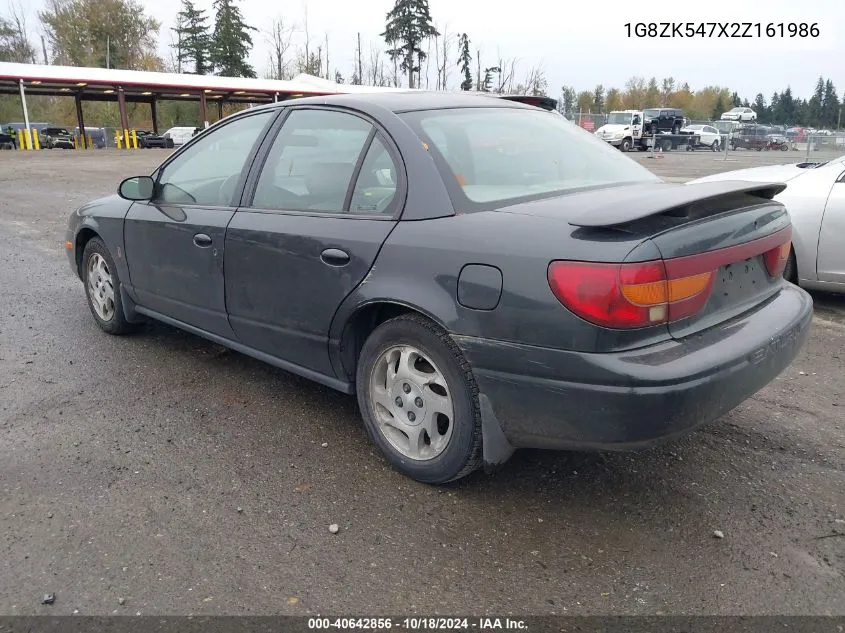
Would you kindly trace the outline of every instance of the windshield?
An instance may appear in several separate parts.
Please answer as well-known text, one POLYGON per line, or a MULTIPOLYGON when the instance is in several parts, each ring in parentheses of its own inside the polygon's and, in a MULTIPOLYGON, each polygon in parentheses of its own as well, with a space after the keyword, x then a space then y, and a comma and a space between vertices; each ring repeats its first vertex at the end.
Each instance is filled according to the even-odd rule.
POLYGON ((660 181, 652 173, 608 144, 564 119, 533 110, 502 108, 465 108, 404 113, 402 117, 430 148, 457 210, 466 211, 489 209, 520 201, 557 195, 576 189, 616 185, 624 183, 660 181))
POLYGON ((607 124, 620 125, 630 125, 633 117, 632 113, 616 112, 611 112, 608 116, 607 120, 607 124))
POLYGON ((659 118, 660 114, 660 110, 658 109, 651 109, 647 110, 644 110, 643 113, 646 118, 659 118))
POLYGON ((684 129, 689 130, 703 130, 704 126, 699 124, 693 124, 685 127, 684 129))
POLYGON ((740 113, 744 112, 744 109, 740 107, 735 107, 728 111, 731 113, 740 113))

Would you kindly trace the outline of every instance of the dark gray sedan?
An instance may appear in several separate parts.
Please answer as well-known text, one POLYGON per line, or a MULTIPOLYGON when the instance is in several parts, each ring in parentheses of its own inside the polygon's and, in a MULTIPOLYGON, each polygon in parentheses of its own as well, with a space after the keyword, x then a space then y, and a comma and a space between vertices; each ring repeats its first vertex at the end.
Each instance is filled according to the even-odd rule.
POLYGON ((721 416, 768 383, 791 362, 808 335, 813 303, 807 294, 781 277, 790 249, 791 225, 785 207, 772 200, 783 184, 720 182, 684 186, 662 183, 638 164, 559 116, 522 104, 474 95, 392 93, 303 99, 249 110, 225 119, 191 140, 151 174, 125 179, 116 195, 88 204, 71 215, 66 244, 72 269, 82 279, 94 320, 105 332, 124 335, 148 317, 165 322, 357 397, 366 428, 392 465, 423 482, 445 482, 505 461, 516 447, 607 450, 638 449, 680 435, 721 416))

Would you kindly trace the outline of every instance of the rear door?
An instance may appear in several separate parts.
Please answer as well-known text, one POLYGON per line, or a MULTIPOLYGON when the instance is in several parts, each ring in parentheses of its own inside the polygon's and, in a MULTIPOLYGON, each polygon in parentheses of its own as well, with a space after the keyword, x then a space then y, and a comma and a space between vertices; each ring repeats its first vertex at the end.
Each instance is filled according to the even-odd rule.
POLYGON ((817 266, 819 280, 832 282, 845 283, 845 238, 845 171, 839 177, 830 192, 825 208, 820 230, 817 266))
POLYGON ((261 151, 267 158, 253 170, 244 198, 244 206, 237 211, 226 232, 225 283, 229 321, 240 340, 251 347, 313 371, 333 375, 328 353, 329 326, 340 303, 366 276, 387 236, 395 225, 404 201, 404 169, 395 147, 371 121, 348 111, 304 107, 291 109, 276 137, 261 151))

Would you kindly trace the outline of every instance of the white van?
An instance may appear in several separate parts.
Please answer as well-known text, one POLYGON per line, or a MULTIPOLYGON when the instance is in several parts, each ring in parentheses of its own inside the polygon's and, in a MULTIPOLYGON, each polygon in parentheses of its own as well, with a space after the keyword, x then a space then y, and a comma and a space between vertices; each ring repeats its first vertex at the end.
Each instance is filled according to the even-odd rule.
POLYGON ((195 127, 172 127, 165 132, 164 135, 170 137, 173 141, 175 146, 179 146, 189 141, 194 136, 195 127))

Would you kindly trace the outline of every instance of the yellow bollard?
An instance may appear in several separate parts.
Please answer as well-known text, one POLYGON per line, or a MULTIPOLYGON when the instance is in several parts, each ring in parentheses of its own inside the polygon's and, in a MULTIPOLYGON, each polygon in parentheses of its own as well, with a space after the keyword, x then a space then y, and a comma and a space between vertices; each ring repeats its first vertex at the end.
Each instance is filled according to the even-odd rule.
POLYGON ((121 149, 121 144, 122 138, 120 134, 116 131, 115 134, 115 145, 117 149, 121 149))
POLYGON ((86 141, 87 139, 86 149, 93 149, 92 135, 88 134, 86 141))
POLYGON ((133 145, 133 149, 138 149, 138 144, 137 133, 135 129, 131 130, 133 145))
POLYGON ((37 128, 32 130, 34 145, 34 149, 36 150, 41 150, 39 137, 37 128))
POLYGON ((19 150, 25 150, 26 148, 24 136, 22 128, 17 130, 18 141, 17 146, 19 150))
POLYGON ((26 131, 25 129, 25 138, 26 142, 27 150, 32 150, 33 148, 33 141, 32 137, 31 132, 28 128, 26 131))
POLYGON ((125 144, 125 148, 128 149, 131 147, 130 144, 130 137, 128 128, 123 130, 125 144))

